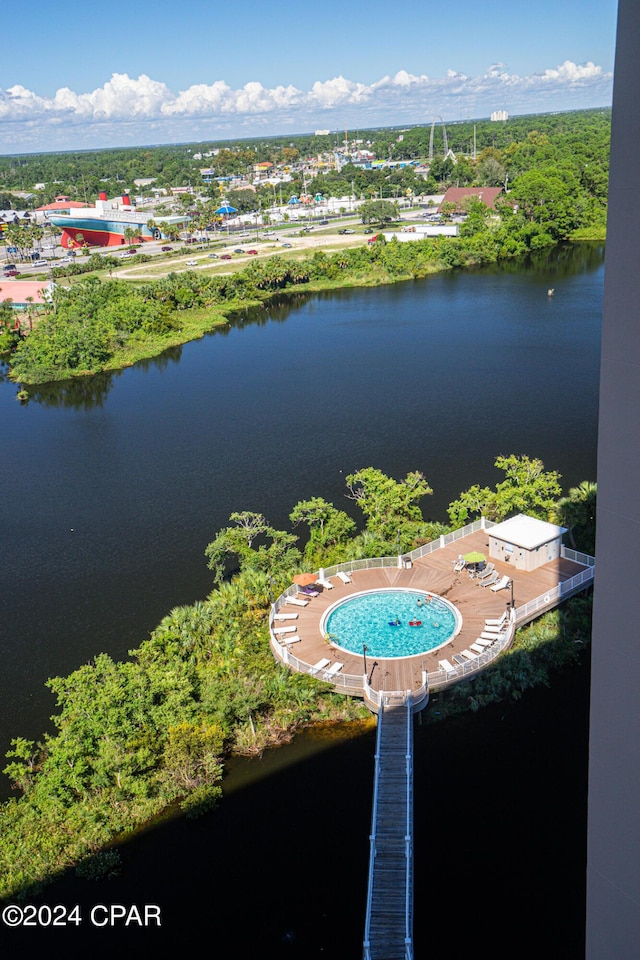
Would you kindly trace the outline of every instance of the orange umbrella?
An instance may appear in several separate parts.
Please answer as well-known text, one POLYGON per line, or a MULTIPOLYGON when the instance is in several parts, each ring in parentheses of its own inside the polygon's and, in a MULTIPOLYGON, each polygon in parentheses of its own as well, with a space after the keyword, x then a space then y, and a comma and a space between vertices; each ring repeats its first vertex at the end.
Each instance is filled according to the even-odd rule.
POLYGON ((316 582, 317 578, 316 574, 310 573, 303 573, 294 575, 293 582, 299 585, 303 586, 311 584, 316 582))

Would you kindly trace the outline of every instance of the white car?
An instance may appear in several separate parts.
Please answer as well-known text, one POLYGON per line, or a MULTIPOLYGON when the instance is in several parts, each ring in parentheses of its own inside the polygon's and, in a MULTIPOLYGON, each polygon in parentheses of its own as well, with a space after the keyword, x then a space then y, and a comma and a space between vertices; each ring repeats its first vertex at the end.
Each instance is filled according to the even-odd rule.
POLYGON ((191 259, 186 261, 186 265, 189 266, 196 266, 197 264, 197 260, 193 259, 191 259))

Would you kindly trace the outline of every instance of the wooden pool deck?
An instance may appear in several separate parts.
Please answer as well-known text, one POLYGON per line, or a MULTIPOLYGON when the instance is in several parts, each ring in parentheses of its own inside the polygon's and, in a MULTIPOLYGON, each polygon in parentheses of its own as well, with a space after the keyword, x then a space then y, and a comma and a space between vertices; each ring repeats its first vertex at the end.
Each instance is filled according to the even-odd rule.
MULTIPOLYGON (((313 665, 322 659, 342 663, 341 675, 363 676, 365 671, 364 656, 350 653, 326 643, 320 627, 323 614, 335 601, 366 590, 394 587, 414 588, 442 596, 456 607, 462 618, 461 630, 444 645, 433 651, 405 658, 367 658, 367 673, 371 688, 376 691, 416 691, 424 684, 424 675, 438 671, 438 661, 458 655, 472 644, 484 629, 485 619, 501 617, 511 600, 510 586, 496 593, 470 577, 469 571, 453 572, 457 556, 477 550, 489 557, 489 530, 478 530, 413 562, 409 568, 389 566, 357 570, 348 574, 353 582, 345 584, 336 576, 331 577, 332 589, 323 589, 303 607, 288 603, 282 605, 278 613, 297 614, 297 619, 274 621, 272 627, 293 627, 300 640, 289 647, 294 669, 296 660, 305 665, 313 665)), ((507 575, 513 582, 513 595, 516 609, 552 590, 585 569, 582 564, 560 557, 531 572, 516 569, 510 564, 492 560, 500 577, 507 575)), ((285 642, 287 634, 274 635, 285 642)), ((549 604, 549 609, 558 604, 557 600, 549 604)))

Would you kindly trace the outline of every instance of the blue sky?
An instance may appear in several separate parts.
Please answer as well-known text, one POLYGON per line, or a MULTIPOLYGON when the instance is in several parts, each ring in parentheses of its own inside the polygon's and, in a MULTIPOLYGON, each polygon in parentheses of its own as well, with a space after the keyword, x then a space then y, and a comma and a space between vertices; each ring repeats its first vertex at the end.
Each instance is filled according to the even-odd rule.
POLYGON ((192 0, 183 5, 162 0, 116 0, 100 5, 84 0, 66 0, 62 5, 33 0, 15 32, 20 40, 5 36, 0 64, 0 154, 53 150, 207 140, 431 122, 438 116, 448 121, 486 117, 494 110, 507 110, 511 115, 610 105, 617 5, 613 0, 496 0, 491 5, 472 0, 394 4, 380 0, 352 3, 334 0, 304 6, 275 0, 245 0, 241 3, 192 0))

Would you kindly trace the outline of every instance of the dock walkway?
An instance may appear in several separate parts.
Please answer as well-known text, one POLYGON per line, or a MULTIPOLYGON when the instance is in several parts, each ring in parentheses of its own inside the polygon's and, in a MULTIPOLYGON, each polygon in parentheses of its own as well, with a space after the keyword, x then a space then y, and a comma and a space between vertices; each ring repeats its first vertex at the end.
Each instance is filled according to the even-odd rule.
POLYGON ((369 880, 363 951, 363 960, 413 960, 413 717, 409 700, 405 705, 384 706, 378 714, 378 725, 370 853, 369 880))

